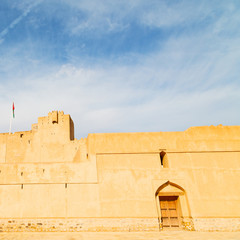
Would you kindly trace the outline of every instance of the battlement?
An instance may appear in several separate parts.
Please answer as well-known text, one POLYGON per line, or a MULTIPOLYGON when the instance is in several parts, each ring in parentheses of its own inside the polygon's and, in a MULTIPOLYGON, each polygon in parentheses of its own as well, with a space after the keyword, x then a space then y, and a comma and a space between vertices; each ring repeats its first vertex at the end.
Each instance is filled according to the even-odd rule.
MULTIPOLYGON (((32 124, 32 131, 18 132, 13 134, 9 134, 1 135, 0 142, 0 162, 59 162, 68 161, 67 155, 70 156, 71 154, 67 153, 68 151, 68 145, 74 145, 74 124, 70 116, 66 114, 62 111, 52 111, 46 116, 38 118, 38 123, 32 124)), ((73 160, 75 152, 72 151, 72 159, 68 160, 73 160)))
POLYGON ((40 117, 38 119, 38 124, 42 125, 57 124, 61 125, 63 124, 65 119, 71 116, 69 115, 65 115, 63 111, 53 111, 48 113, 48 116, 40 117))
POLYGON ((38 134, 43 135, 46 139, 46 141, 50 141, 59 142, 59 141, 64 142, 71 140, 74 140, 74 124, 69 114, 65 115, 63 111, 53 111, 48 113, 48 116, 40 117, 38 118, 38 122, 37 124, 33 124, 32 127, 33 132, 38 132, 38 134))

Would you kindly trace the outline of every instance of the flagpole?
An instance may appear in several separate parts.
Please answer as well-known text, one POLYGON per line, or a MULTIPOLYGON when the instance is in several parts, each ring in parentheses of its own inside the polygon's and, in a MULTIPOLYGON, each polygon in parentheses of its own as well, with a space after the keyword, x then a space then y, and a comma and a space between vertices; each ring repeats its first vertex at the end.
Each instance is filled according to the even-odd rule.
POLYGON ((14 109, 15 111, 14 101, 12 107, 12 112, 10 116, 11 116, 10 119, 10 123, 9 132, 9 136, 11 134, 12 126, 12 121, 14 117, 15 119, 14 109))
POLYGON ((12 122, 12 115, 11 113, 10 119, 10 123, 9 132, 9 136, 11 134, 12 122))

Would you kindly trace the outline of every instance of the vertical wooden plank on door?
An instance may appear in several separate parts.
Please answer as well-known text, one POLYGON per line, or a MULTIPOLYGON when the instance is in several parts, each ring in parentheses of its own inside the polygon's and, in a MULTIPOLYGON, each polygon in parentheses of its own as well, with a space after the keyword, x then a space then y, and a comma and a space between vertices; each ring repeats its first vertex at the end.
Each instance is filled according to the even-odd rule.
POLYGON ((170 228, 179 227, 179 218, 177 206, 177 201, 178 197, 176 196, 159 196, 160 204, 162 219, 163 228, 166 227, 166 228, 170 228))

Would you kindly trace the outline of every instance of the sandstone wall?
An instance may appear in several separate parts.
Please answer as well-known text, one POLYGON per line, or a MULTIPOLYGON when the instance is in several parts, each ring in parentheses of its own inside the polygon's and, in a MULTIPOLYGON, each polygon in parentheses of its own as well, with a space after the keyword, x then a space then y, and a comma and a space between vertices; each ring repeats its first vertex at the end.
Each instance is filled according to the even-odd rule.
POLYGON ((38 123, 33 125, 31 131, 19 132, 12 134, 0 134, 0 231, 110 231, 136 231, 140 230, 157 231, 162 229, 161 220, 161 211, 159 203, 159 195, 175 195, 179 197, 178 203, 181 216, 182 228, 190 230, 240 230, 240 189, 238 185, 240 173, 240 126, 193 127, 183 132, 127 133, 89 134, 87 139, 74 140, 74 125, 69 115, 65 115, 61 112, 52 112, 46 117, 39 118, 38 123))

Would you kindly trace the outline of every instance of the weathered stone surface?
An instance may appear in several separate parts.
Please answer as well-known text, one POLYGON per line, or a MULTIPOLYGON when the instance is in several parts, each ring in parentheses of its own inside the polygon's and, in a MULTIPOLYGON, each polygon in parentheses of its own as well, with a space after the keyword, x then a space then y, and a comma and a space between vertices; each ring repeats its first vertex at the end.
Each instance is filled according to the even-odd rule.
POLYGON ((53 111, 45 117, 40 117, 37 124, 33 125, 31 131, 0 134, 0 230, 9 232, 18 231, 22 232, 45 231, 69 231, 73 232, 84 231, 160 231, 170 228, 191 231, 239 231, 240 205, 239 179, 240 173, 240 126, 216 126, 192 127, 182 132, 113 133, 91 134, 79 140, 74 138, 74 125, 70 116, 61 112, 53 111))
POLYGON ((62 233, 64 232, 58 233, 55 232, 51 233, 0 233, 0 239, 3 240, 47 240, 117 240, 121 239, 134 240, 170 240, 168 239, 175 240, 227 240, 225 239, 232 240, 240 240, 240 232, 199 232, 177 231, 163 231, 161 232, 121 232, 123 233, 115 232, 110 233, 108 232, 90 232, 72 233, 74 232, 62 233))

